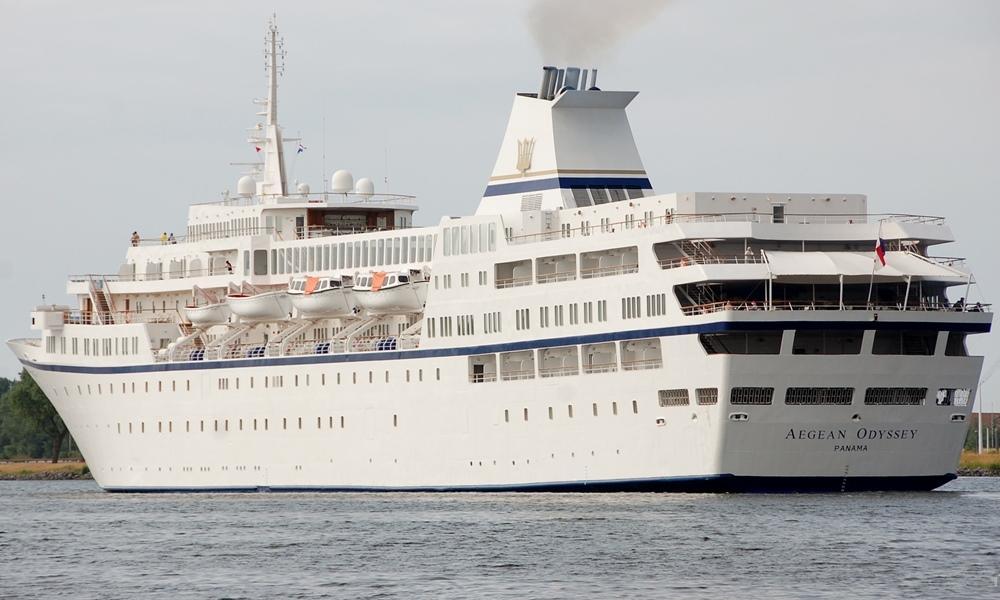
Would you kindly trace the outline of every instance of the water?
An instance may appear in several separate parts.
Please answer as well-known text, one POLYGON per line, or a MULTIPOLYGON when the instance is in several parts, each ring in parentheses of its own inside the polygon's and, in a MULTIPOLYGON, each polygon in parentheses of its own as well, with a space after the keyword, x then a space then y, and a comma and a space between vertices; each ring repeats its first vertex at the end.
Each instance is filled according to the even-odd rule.
POLYGON ((0 598, 206 598, 581 597, 798 597, 1000 596, 993 578, 1000 573, 1000 478, 962 478, 933 493, 818 495, 518 494, 308 494, 114 495, 101 492, 93 482, 0 482, 0 598))

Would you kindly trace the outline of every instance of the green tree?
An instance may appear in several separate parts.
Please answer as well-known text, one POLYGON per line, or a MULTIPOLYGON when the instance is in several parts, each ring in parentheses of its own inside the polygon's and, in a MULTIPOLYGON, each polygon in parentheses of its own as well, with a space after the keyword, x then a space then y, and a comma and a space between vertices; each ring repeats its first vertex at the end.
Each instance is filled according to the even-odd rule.
POLYGON ((68 430, 51 403, 27 371, 23 370, 19 381, 13 385, 4 397, 5 408, 9 408, 11 415, 15 418, 19 417, 23 424, 29 426, 48 440, 51 445, 51 457, 53 463, 57 463, 62 453, 62 447, 68 435, 68 430))

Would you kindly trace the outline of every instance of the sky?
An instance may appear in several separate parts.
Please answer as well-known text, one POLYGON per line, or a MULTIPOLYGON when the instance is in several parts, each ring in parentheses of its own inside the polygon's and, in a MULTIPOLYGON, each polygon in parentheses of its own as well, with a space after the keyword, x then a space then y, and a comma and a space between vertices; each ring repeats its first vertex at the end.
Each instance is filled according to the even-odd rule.
MULTIPOLYGON (((321 190, 323 175, 341 167, 376 180, 377 191, 415 194, 421 205, 416 224, 435 224, 441 216, 474 213, 495 159, 515 91, 537 91, 543 63, 598 68, 601 88, 640 90, 628 112, 643 161, 657 192, 692 191, 868 193, 870 212, 945 215, 958 241, 937 250, 938 255, 966 257, 979 283, 970 299, 992 301, 1000 290, 996 223, 1000 170, 1000 3, 993 0, 635 0, 631 2, 510 0, 373 1, 365 2, 298 2, 276 7, 288 57, 280 88, 279 117, 287 136, 301 136, 307 151, 288 160, 289 177, 321 190)), ((70 273, 117 272, 133 229, 151 237, 163 231, 183 233, 188 204, 215 200, 243 174, 232 163, 255 160, 245 130, 258 121, 252 100, 266 95, 262 51, 266 21, 278 4, 254 0, 199 2, 0 0, 4 17, 0 23, 0 183, 5 212, 0 240, 0 338, 29 337, 29 310, 42 300, 66 303, 65 280, 70 273)), ((986 371, 1000 356, 1000 343, 992 334, 973 336, 970 348, 986 357, 986 371)), ((1000 376, 983 387, 988 409, 1000 410, 1000 376)), ((0 354, 0 376, 15 376, 19 364, 6 352, 0 354)))

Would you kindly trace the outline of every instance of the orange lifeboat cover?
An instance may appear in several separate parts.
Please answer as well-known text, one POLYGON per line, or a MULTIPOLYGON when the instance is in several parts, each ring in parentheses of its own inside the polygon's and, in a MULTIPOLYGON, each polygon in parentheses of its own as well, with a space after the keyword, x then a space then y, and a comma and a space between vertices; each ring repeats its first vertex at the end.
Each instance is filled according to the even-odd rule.
POLYGON ((304 294, 307 295, 312 294, 316 289, 319 283, 319 277, 308 277, 305 284, 304 289, 304 294))
POLYGON ((373 276, 371 287, 371 291, 376 291, 380 290, 385 281, 386 275, 388 275, 384 272, 375 272, 373 276))

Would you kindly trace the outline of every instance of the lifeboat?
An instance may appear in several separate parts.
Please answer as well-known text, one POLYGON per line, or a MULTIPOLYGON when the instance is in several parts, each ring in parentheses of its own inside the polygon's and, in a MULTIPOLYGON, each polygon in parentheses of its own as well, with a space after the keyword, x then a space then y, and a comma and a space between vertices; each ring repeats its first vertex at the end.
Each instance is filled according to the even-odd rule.
POLYGON ((286 290, 276 290, 250 294, 243 291, 239 293, 230 293, 226 298, 226 302, 232 313, 238 316, 244 321, 274 321, 287 320, 291 312, 291 303, 286 290))
POLYGON ((220 299, 212 292, 193 285, 192 294, 192 300, 182 310, 183 315, 187 321, 196 327, 202 328, 227 323, 232 313, 226 302, 220 299), (205 304, 199 305, 199 301, 205 304))
POLYGON ((293 279, 289 285, 287 293, 292 304, 298 312, 299 316, 305 318, 327 318, 352 316, 356 314, 357 305, 354 299, 350 277, 332 276, 322 277, 298 277, 293 279))
POLYGON ((186 320, 196 327, 205 327, 227 323, 232 313, 226 302, 219 302, 201 306, 185 306, 182 310, 186 320))
POLYGON ((377 272, 360 276, 353 287, 353 291, 356 302, 370 314, 392 314, 422 312, 426 298, 428 282, 420 270, 411 271, 377 272))

